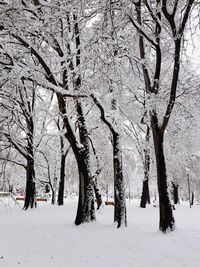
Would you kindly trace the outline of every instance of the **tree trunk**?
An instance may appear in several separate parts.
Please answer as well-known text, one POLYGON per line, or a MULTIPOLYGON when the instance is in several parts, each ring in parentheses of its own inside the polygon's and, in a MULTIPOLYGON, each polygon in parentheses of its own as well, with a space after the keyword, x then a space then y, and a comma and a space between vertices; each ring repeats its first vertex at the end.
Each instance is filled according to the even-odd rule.
POLYGON ((94 175, 93 176, 93 187, 95 195, 95 200, 97 204, 97 210, 99 210, 101 205, 102 205, 102 198, 100 189, 98 183, 98 177, 101 171, 100 165, 99 163, 99 159, 96 153, 96 151, 91 138, 89 137, 88 137, 91 144, 92 149, 96 159, 97 165, 97 169, 94 175))
POLYGON ((151 125, 152 127, 154 144, 156 160, 157 174, 158 193, 159 197, 159 201, 160 219, 159 228, 162 232, 166 233, 169 230, 173 231, 175 222, 174 219, 172 209, 170 202, 167 186, 167 177, 165 160, 163 147, 163 143, 164 133, 161 132, 158 123, 157 115, 155 113, 151 118, 151 125))
POLYGON ((149 189, 148 180, 146 179, 144 180, 143 181, 143 186, 141 199, 140 206, 142 208, 146 208, 146 205, 147 203, 150 204, 150 198, 149 189))
POLYGON ((146 205, 147 203, 150 204, 149 184, 149 180, 150 164, 150 153, 149 144, 150 130, 148 125, 147 127, 146 138, 145 143, 146 141, 146 148, 144 150, 144 176, 142 192, 141 200, 140 205, 141 208, 146 208, 146 205))
POLYGON ((178 204, 179 203, 178 190, 178 184, 177 184, 172 181, 171 183, 172 183, 173 194, 172 192, 173 196, 173 198, 174 204, 178 204))
MULTIPOLYGON (((34 130, 34 124, 32 115, 30 115, 29 119, 26 119, 28 131, 27 138, 27 146, 26 148, 28 153, 27 157, 26 176, 26 191, 24 204, 24 208, 26 211, 29 207, 31 208, 36 207, 36 196, 35 177, 35 172, 34 152, 33 142, 34 130)), ((34 106, 34 95, 33 97, 33 101, 32 106, 34 106)))
MULTIPOLYGON (((114 212, 114 222, 117 222, 117 227, 125 226, 127 225, 126 208, 125 188, 124 185, 123 169, 122 160, 122 153, 120 145, 120 136, 118 132, 116 132, 112 124, 106 119, 104 110, 102 106, 94 95, 91 95, 92 99, 99 109, 101 113, 101 118, 104 123, 108 126, 112 134, 113 157, 114 182, 114 205, 115 203, 114 212)), ((112 109, 116 111, 116 103, 114 99, 112 102, 112 109)), ((113 119, 113 124, 117 124, 113 119)), ((108 197, 108 187, 107 189, 107 199, 108 197)))
POLYGON ((122 161, 122 154, 120 146, 120 137, 118 133, 114 133, 116 134, 113 134, 113 155, 114 175, 114 205, 115 203, 114 210, 114 222, 117 222, 117 227, 125 226, 127 225, 126 210, 126 206, 125 191, 123 174, 122 161))
POLYGON ((90 154, 88 134, 86 126, 85 117, 83 113, 83 111, 81 103, 77 100, 76 105, 77 103, 77 110, 79 130, 79 134, 81 146, 78 150, 78 152, 75 156, 77 161, 79 173, 79 178, 80 182, 79 189, 79 199, 77 213, 75 221, 75 224, 78 225, 85 222, 89 222, 95 220, 94 196, 93 181, 93 179, 90 170, 90 154))
POLYGON ((102 198, 98 184, 97 179, 98 178, 93 178, 93 186, 96 200, 97 206, 97 210, 99 210, 101 205, 102 205, 102 198))
POLYGON ((69 142, 71 146, 76 159, 79 175, 79 196, 77 212, 75 222, 76 225, 78 225, 85 222, 89 222, 95 220, 94 197, 94 193, 92 183, 92 176, 90 172, 90 152, 89 148, 88 135, 86 126, 85 119, 82 109, 81 103, 77 102, 77 110, 79 129, 80 144, 78 143, 71 127, 67 115, 65 101, 62 95, 57 94, 59 109, 62 115, 63 123, 64 127, 66 130, 65 136, 69 142))
POLYGON ((55 203, 55 191, 53 189, 52 191, 51 204, 54 205, 55 203))
POLYGON ((31 208, 36 207, 36 194, 35 181, 35 177, 34 162, 33 158, 29 158, 27 161, 26 174, 26 191, 24 204, 24 208, 26 211, 29 207, 31 208))
POLYGON ((81 149, 77 158, 77 161, 79 173, 79 196, 78 207, 75 222, 76 226, 82 223, 89 222, 95 220, 94 196, 94 192, 92 184, 92 175, 91 175, 87 159, 89 155, 89 151, 82 149, 81 149))
POLYGON ((194 203, 194 192, 192 192, 191 201, 191 207, 194 203))
MULTIPOLYGON (((55 203, 55 194, 56 196, 55 191, 56 187, 55 189, 53 185, 52 185, 50 172, 49 163, 48 165, 48 174, 49 184, 52 195, 51 200, 51 204, 54 205, 55 203)), ((55 177, 54 178, 55 180, 55 177)))
POLYGON ((51 204, 54 205, 55 205, 56 201, 57 186, 57 178, 56 174, 57 176, 56 172, 56 168, 55 168, 53 181, 52 190, 52 195, 51 204))
POLYGON ((62 205, 64 205, 64 197, 65 181, 65 167, 66 157, 67 153, 64 152, 64 141, 62 136, 60 136, 61 150, 61 159, 60 176, 59 187, 58 194, 58 198, 57 202, 59 206, 62 205))

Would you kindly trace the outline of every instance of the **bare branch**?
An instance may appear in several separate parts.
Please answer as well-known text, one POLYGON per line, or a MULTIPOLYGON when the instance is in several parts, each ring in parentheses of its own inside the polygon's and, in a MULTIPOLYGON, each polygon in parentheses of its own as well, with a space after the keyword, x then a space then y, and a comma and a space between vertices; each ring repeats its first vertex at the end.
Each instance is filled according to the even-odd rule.
POLYGON ((115 131, 111 123, 106 119, 105 112, 103 107, 94 95, 95 94, 92 94, 90 95, 93 101, 100 111, 101 116, 101 120, 106 124, 114 136, 115 132, 115 131))

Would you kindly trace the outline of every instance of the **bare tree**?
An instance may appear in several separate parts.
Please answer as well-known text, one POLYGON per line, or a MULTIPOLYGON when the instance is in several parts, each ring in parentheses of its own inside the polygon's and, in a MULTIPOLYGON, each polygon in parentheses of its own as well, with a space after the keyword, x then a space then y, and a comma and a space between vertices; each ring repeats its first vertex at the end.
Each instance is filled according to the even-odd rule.
POLYGON ((17 90, 14 94, 5 88, 1 93, 1 97, 4 99, 3 103, 1 103, 2 109, 7 110, 13 118, 13 122, 11 122, 9 118, 6 123, 2 117, 2 126, 1 130, 3 135, 6 137, 7 141, 11 144, 13 148, 17 150, 22 157, 26 160, 26 185, 24 207, 25 210, 29 208, 29 207, 33 208, 36 204, 35 172, 34 147, 34 127, 35 89, 34 85, 27 84, 21 79, 21 85, 18 85, 14 91, 17 90))
POLYGON ((161 0, 153 1, 151 5, 148 1, 140 1, 134 1, 134 4, 136 13, 135 17, 129 13, 128 16, 133 27, 138 31, 139 37, 139 48, 145 87, 147 94, 147 98, 151 103, 149 107, 151 127, 152 128, 157 168, 157 178, 159 197, 160 219, 160 223, 159 227, 162 232, 166 232, 174 229, 174 219, 167 189, 167 177, 165 159, 163 147, 164 135, 175 103, 179 73, 181 61, 181 51, 183 36, 190 13, 195 1, 193 0, 188 0, 182 5, 177 1, 172 2, 165 0, 161 0), (162 47, 164 40, 166 40, 166 36, 173 45, 171 49, 173 66, 170 78, 170 84, 164 86, 169 96, 167 106, 161 122, 159 119, 162 113, 156 105, 156 100, 163 94, 161 89, 163 85, 162 81, 164 53, 162 47), (151 72, 148 67, 147 62, 147 48, 155 52, 151 55, 154 57, 154 62, 151 66, 151 72), (145 15, 151 21, 149 22, 145 22, 145 15))
POLYGON ((94 200, 94 194, 92 182, 92 176, 90 170, 90 152, 87 127, 82 103, 79 97, 82 84, 81 69, 81 38, 80 25, 84 18, 82 15, 82 5, 71 5, 63 0, 59 2, 56 10, 54 5, 41 5, 38 1, 32 4, 23 1, 19 5, 19 9, 9 9, 9 4, 5 6, 5 17, 6 22, 1 29, 4 35, 9 32, 17 47, 19 43, 24 51, 32 56, 32 65, 25 63, 26 69, 25 79, 36 81, 38 85, 54 91, 57 98, 59 110, 63 122, 64 136, 69 142, 77 162, 79 174, 79 197, 77 213, 75 221, 77 225, 82 223, 91 221, 95 219, 94 200), (67 96, 71 96, 76 108, 79 133, 79 137, 76 136, 72 127, 71 120, 68 114, 67 101, 67 96), (19 18, 21 17, 20 10, 30 19, 24 19, 24 24, 28 26, 31 20, 35 21, 32 25, 37 26, 26 31, 19 18), (55 19, 49 20, 49 25, 43 21, 50 19, 45 16, 47 11, 55 19), (13 26, 9 16, 15 14, 16 16, 16 24, 13 26), (14 31, 14 27, 18 27, 18 31, 14 31), (59 70, 59 76, 57 73, 56 66, 59 70), (48 31, 50 26, 53 31, 48 31), (33 67, 37 62, 37 68, 33 67))

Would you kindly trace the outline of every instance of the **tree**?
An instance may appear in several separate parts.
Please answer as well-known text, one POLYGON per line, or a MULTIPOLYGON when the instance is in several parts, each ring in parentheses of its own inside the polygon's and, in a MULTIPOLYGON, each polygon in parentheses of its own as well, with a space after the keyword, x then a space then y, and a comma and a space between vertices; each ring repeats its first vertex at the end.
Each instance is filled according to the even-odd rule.
POLYGON ((34 126, 35 90, 34 85, 27 84, 21 79, 21 84, 18 84, 14 90, 11 83, 10 85, 14 92, 8 90, 8 84, 5 89, 1 93, 1 97, 5 100, 1 103, 2 109, 6 109, 14 120, 13 122, 9 121, 8 120, 6 124, 4 118, 2 121, 2 133, 6 138, 9 143, 15 148, 26 161, 26 185, 24 207, 25 210, 29 208, 29 207, 33 208, 36 204, 35 172, 34 147, 34 126))
POLYGON ((131 134, 131 138, 135 138, 135 145, 142 162, 143 165, 144 175, 142 186, 142 191, 140 205, 141 208, 146 208, 146 203, 150 204, 149 180, 150 172, 150 159, 151 161, 150 154, 150 128, 147 121, 146 123, 145 120, 146 114, 142 117, 141 123, 146 127, 141 127, 138 123, 134 126, 133 122, 128 121, 129 125, 125 124, 125 128, 126 127, 128 131, 126 132, 128 136, 131 134))
POLYGON ((122 160, 122 155, 120 139, 120 134, 115 128, 109 121, 106 117, 105 114, 103 107, 94 95, 91 95, 92 98, 97 107, 99 108, 101 116, 101 120, 107 125, 110 130, 112 134, 113 157, 113 161, 114 181, 114 202, 115 206, 114 213, 114 222, 117 222, 117 226, 118 228, 122 226, 127 225, 126 208, 125 190, 124 185, 123 169, 122 160))
POLYGON ((64 143, 64 140, 60 126, 58 120, 57 125, 59 132, 60 136, 60 140, 61 158, 60 175, 59 187, 58 192, 58 197, 57 202, 59 206, 64 204, 64 198, 65 180, 65 171, 66 161, 66 157, 70 149, 70 145, 66 150, 64 143))
POLYGON ((156 159, 157 173, 157 178, 159 197, 160 221, 159 227, 162 232, 166 232, 174 229, 174 218, 173 216, 167 189, 167 177, 165 159, 163 145, 165 132, 175 103, 176 97, 178 80, 181 61, 181 52, 183 36, 190 13, 195 1, 193 0, 186 1, 185 5, 182 6, 178 1, 171 2, 164 0, 155 1, 150 5, 148 1, 135 1, 134 4, 136 13, 134 17, 129 11, 128 15, 131 23, 138 32, 139 36, 138 38, 142 69, 149 108, 150 119, 153 136, 156 159), (165 54, 163 50, 163 44, 166 37, 166 33, 172 45, 171 49, 173 66, 170 78, 171 83, 170 86, 163 83, 162 75, 164 74, 164 68, 162 64, 164 59, 165 54), (163 116, 161 111, 159 109, 158 99, 165 96, 166 91, 169 95, 167 106, 163 116), (153 51, 151 55, 154 59, 154 61, 151 60, 151 70, 147 64, 147 56, 146 52, 147 46, 151 52, 153 51), (150 23, 146 23, 143 14, 150 19, 150 23), (163 88, 166 90, 163 92, 163 88))
POLYGON ((120 90, 120 79, 118 67, 118 48, 116 45, 117 41, 115 38, 115 28, 118 24, 118 4, 111 1, 104 1, 99 4, 99 9, 97 9, 99 17, 97 19, 93 30, 94 34, 89 43, 93 43, 90 47, 90 54, 95 55, 91 60, 90 74, 88 77, 90 91, 90 95, 93 101, 100 112, 100 117, 103 123, 109 128, 111 135, 112 150, 114 190, 114 222, 116 222, 118 228, 127 225, 126 208, 126 202, 125 187, 123 166, 122 153, 122 126, 119 108, 119 101, 118 94, 120 90), (108 106, 99 101, 98 96, 98 87, 103 91, 104 91, 108 101, 108 106), (99 12, 103 9, 104 13, 99 12))
POLYGON ((150 204, 150 197, 149 186, 149 182, 150 164, 150 150, 149 145, 150 133, 150 129, 148 125, 145 127, 147 128, 146 130, 145 143, 146 145, 144 149, 144 163, 143 161, 144 169, 144 176, 142 192, 140 206, 142 208, 146 208, 146 205, 147 203, 150 204))
POLYGON ((81 41, 80 23, 82 26, 85 23, 81 5, 77 3, 72 4, 65 1, 57 1, 57 9, 54 4, 45 4, 41 6, 39 1, 33 3, 29 3, 22 1, 19 5, 17 9, 10 8, 9 4, 4 5, 4 18, 5 20, 1 29, 2 34, 10 33, 11 38, 15 41, 17 46, 19 43, 25 53, 29 53, 32 57, 32 61, 24 63, 26 67, 25 79, 36 81, 38 85, 55 91, 58 103, 59 111, 63 121, 63 126, 65 130, 64 136, 69 142, 77 162, 79 174, 79 197, 77 213, 75 221, 77 225, 85 222, 89 222, 95 219, 94 204, 94 199, 92 181, 92 176, 90 170, 90 154, 87 127, 82 104, 79 96, 82 84, 81 69, 81 48, 83 45, 81 41), (79 141, 76 136, 71 125, 66 103, 69 96, 73 101, 76 107, 79 135, 79 141), (15 15, 15 26, 12 25, 12 18, 8 15, 15 15), (25 14, 21 24, 21 14, 25 14), (28 26, 32 23, 31 31, 28 26), (37 62, 37 68, 33 67, 37 62), (14 27, 18 28, 17 32, 14 27), (55 74, 59 71, 59 75, 55 74))
POLYGON ((172 190, 173 198, 173 200, 175 205, 179 203, 178 189, 179 185, 174 183, 172 180, 171 185, 172 183, 172 188, 173 192, 172 190))

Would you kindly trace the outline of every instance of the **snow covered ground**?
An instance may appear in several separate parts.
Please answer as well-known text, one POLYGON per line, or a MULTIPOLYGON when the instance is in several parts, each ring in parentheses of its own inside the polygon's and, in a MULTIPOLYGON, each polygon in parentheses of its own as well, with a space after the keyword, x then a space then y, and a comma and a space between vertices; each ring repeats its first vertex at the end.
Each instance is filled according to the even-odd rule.
POLYGON ((66 201, 65 206, 61 207, 56 206, 52 206, 48 203, 39 203, 38 208, 34 210, 23 211, 18 207, 9 203, 0 203, 0 267, 13 267, 17 266, 30 267, 106 267, 179 267, 200 267, 200 206, 195 206, 191 209, 185 205, 179 205, 174 213, 176 221, 177 230, 172 233, 164 235, 158 231, 158 208, 154 208, 150 206, 146 209, 139 209, 137 204, 128 203, 128 229, 116 229, 116 226, 112 223, 113 217, 113 206, 104 206, 97 214, 97 222, 76 227, 73 222, 75 217, 77 203, 74 201, 66 201))

